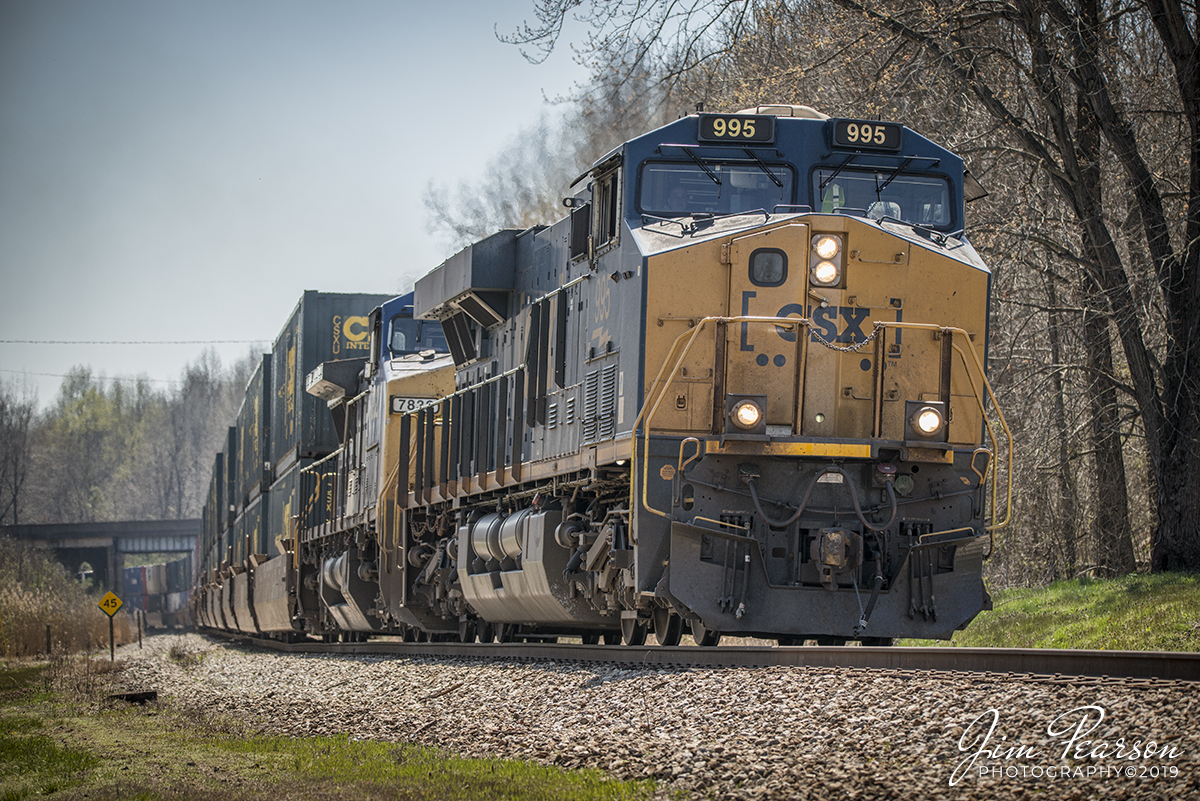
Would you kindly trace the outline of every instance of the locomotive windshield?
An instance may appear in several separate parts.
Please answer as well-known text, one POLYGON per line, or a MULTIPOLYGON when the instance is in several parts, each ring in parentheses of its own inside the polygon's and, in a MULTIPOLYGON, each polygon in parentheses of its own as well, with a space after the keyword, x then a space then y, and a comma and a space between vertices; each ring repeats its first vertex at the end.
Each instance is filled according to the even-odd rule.
POLYGON ((949 227, 953 221, 950 203, 949 181, 944 177, 858 169, 819 168, 813 172, 813 195, 817 200, 814 209, 823 213, 830 213, 842 208, 863 210, 869 218, 878 220, 887 217, 908 223, 940 228, 949 227))
POLYGON ((433 322, 423 322, 409 317, 397 316, 392 318, 390 326, 389 348, 393 356, 430 350, 434 350, 440 353, 449 352, 447 344, 440 324, 433 322))
POLYGON ((775 206, 793 203, 793 171, 789 165, 762 163, 725 163, 706 161, 702 165, 698 163, 648 162, 643 167, 640 183, 639 204, 643 212, 665 216, 676 216, 699 213, 726 214, 757 210, 771 211, 775 206))

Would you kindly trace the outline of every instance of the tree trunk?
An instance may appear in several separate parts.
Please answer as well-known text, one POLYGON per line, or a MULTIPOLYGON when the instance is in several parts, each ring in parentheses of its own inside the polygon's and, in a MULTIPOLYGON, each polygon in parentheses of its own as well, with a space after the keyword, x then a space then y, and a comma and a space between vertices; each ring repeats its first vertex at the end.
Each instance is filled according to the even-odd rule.
MULTIPOLYGON (((1121 438, 1117 392, 1113 382, 1113 358, 1108 316, 1099 310, 1107 307, 1093 268, 1081 273, 1081 294, 1085 309, 1083 336, 1088 379, 1087 392, 1091 422, 1090 434, 1095 470, 1093 483, 1091 540, 1094 544, 1094 563, 1105 576, 1125 575, 1136 569, 1129 523, 1127 490, 1121 438)), ((1101 151, 1100 128, 1084 96, 1076 95, 1076 141, 1081 189, 1093 201, 1089 208, 1098 218, 1080 226, 1084 249, 1093 265, 1098 265, 1102 257, 1093 234, 1093 225, 1102 225, 1104 199, 1100 165, 1101 151)), ((1083 23, 1090 26, 1098 24, 1098 10, 1095 0, 1080 0, 1080 12, 1083 23)))
POLYGON ((1196 409, 1190 396, 1181 392, 1180 405, 1191 408, 1178 409, 1178 426, 1175 430, 1174 447, 1164 450, 1156 465, 1155 485, 1158 519, 1158 526, 1152 538, 1151 553, 1151 568, 1157 572, 1171 570, 1196 570, 1200 565, 1200 535, 1196 532, 1200 525, 1200 454, 1196 454, 1196 443, 1200 442, 1196 409))
POLYGON ((1077 541, 1079 521, 1071 433, 1067 422, 1063 375, 1063 364, 1062 331, 1065 324, 1064 316, 1059 307, 1059 299, 1055 276, 1047 270, 1046 280, 1048 305, 1050 309, 1047 330, 1050 344, 1052 369, 1051 382, 1053 395, 1052 408, 1054 429, 1057 433, 1058 449, 1058 468, 1055 472, 1059 498, 1059 523, 1062 539, 1063 578, 1074 577, 1078 564, 1077 541))

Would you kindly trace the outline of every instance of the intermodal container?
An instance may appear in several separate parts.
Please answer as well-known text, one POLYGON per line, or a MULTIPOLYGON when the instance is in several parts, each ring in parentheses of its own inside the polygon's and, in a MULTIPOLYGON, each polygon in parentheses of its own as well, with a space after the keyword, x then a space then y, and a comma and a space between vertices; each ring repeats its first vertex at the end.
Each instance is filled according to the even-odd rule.
POLYGON ((237 515, 241 508, 241 494, 238 488, 238 441, 237 430, 236 426, 230 426, 227 432, 226 440, 223 452, 224 456, 224 474, 225 478, 223 522, 219 529, 222 534, 233 525, 237 515))
POLYGON ((321 363, 333 360, 370 357, 369 313, 391 297, 383 294, 341 294, 306 291, 274 344, 271 369, 274 387, 271 417, 270 453, 276 477, 284 474, 300 458, 318 458, 338 448, 338 435, 326 403, 305 392, 305 376, 321 363))
POLYGON ((238 466, 237 496, 243 507, 260 494, 269 485, 270 475, 269 447, 271 404, 271 354, 264 354, 259 365, 248 382, 244 398, 236 419, 238 466))
POLYGON ((312 463, 313 459, 302 459, 293 464, 282 476, 277 476, 268 493, 267 538, 269 549, 265 553, 272 557, 284 554, 293 536, 292 518, 301 514, 303 507, 307 504, 316 504, 321 499, 315 498, 302 499, 299 495, 300 483, 298 479, 300 471, 312 463))
POLYGON ((224 470, 225 457, 223 453, 217 453, 214 460, 210 485, 204 509, 200 552, 207 555, 212 547, 218 540, 227 523, 227 516, 225 495, 226 485, 224 470))

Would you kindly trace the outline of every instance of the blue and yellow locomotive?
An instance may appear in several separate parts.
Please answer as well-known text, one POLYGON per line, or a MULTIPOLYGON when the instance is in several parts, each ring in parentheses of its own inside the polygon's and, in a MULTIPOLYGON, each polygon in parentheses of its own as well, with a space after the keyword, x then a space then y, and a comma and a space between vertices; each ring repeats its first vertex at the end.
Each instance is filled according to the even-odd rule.
POLYGON ((418 281, 408 321, 383 308, 372 314, 369 358, 328 362, 308 377, 309 392, 326 401, 341 432, 340 449, 303 469, 289 535, 277 540, 281 556, 249 567, 251 596, 271 605, 254 618, 261 632, 356 637, 382 632, 488 641, 569 636, 639 645, 652 630, 661 645, 676 645, 687 631, 700 645, 716 645, 722 633, 799 641, 886 643, 897 637, 948 638, 989 604, 981 566, 1010 509, 1012 443, 986 377, 990 271, 963 235, 965 202, 975 188, 958 157, 898 123, 831 118, 803 106, 766 106, 731 114, 693 114, 623 144, 577 180, 566 218, 550 226, 500 232, 465 249, 418 281), (445 346, 397 347, 398 329, 439 322, 445 346))
MULTIPOLYGON (((676 644, 686 630, 701 644, 716 644, 722 632, 785 641, 948 637, 990 604, 980 573, 995 530, 1007 523, 1011 442, 984 372, 991 273, 964 236, 964 171, 961 159, 898 123, 829 118, 806 107, 773 105, 731 114, 691 115, 621 145, 580 178, 566 218, 548 227, 502 231, 455 255, 416 283, 414 315, 441 323, 454 365, 453 391, 418 408, 372 400, 381 447, 390 460, 372 512, 326 514, 346 501, 314 505, 299 527, 298 563, 324 605, 346 610, 311 622, 363 631, 457 634, 463 640, 574 635, 640 644, 651 630, 661 644, 676 644)), ((348 449, 340 457, 338 485, 349 488, 362 465, 348 449)), ((393 399, 422 395, 399 380, 387 390, 393 399)))

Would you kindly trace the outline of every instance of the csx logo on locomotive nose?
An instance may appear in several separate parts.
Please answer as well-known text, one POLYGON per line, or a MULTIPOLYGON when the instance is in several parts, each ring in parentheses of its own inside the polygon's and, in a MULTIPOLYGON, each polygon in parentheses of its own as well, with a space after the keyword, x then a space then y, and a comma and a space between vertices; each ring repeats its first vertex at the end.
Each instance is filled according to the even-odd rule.
MULTIPOLYGON (((872 329, 871 323, 873 311, 878 315, 878 311, 870 308, 837 306, 815 306, 806 307, 801 304, 791 303, 783 306, 775 316, 781 317, 794 316, 808 316, 813 320, 812 333, 814 337, 818 336, 827 341, 842 344, 852 344, 864 341, 872 329)), ((795 333, 776 327, 776 331, 782 339, 788 342, 795 342, 795 333)), ((900 323, 902 311, 895 309, 896 319, 900 323)))

